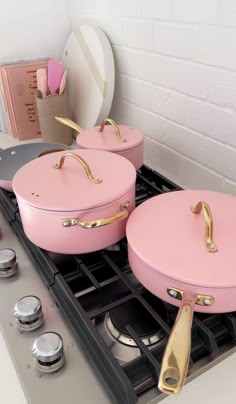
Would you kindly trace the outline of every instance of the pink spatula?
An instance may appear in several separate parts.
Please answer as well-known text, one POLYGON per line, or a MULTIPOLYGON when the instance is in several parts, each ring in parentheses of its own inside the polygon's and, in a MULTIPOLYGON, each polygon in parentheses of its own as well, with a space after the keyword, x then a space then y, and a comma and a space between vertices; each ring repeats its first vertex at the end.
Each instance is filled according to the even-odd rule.
POLYGON ((59 62, 53 59, 49 59, 48 66, 48 87, 51 93, 51 94, 55 94, 59 89, 63 74, 63 67, 62 62, 59 62))
POLYGON ((36 71, 37 83, 37 87, 40 92, 41 92, 42 96, 42 98, 46 97, 47 89, 47 76, 46 69, 42 68, 41 68, 36 71))

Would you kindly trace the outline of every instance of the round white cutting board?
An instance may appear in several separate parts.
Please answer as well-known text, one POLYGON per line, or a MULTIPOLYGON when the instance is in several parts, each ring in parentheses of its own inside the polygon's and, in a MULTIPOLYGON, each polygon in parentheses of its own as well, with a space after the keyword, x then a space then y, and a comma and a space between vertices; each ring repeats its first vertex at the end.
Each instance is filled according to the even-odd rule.
POLYGON ((72 119, 80 125, 84 129, 92 127, 100 124, 102 120, 108 117, 111 107, 113 98, 114 90, 115 77, 114 60, 111 46, 107 37, 101 29, 93 24, 82 23, 74 28, 66 43, 63 53, 62 61, 64 68, 68 72, 66 85, 69 97, 72 114, 72 119))

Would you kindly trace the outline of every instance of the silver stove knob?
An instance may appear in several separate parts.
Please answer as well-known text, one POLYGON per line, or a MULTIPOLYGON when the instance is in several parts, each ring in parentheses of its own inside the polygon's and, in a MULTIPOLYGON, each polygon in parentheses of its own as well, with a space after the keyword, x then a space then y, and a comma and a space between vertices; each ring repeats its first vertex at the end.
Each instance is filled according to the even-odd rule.
POLYGON ((64 354, 63 342, 62 337, 58 334, 54 332, 47 332, 40 335, 34 342, 32 348, 32 352, 37 366, 41 371, 48 372, 53 372, 59 370, 63 366, 65 361, 64 354))
POLYGON ((16 274, 18 269, 18 265, 16 259, 16 254, 14 250, 7 248, 0 250, 0 277, 8 277, 12 276, 16 274))
POLYGON ((18 300, 13 309, 13 313, 15 317, 18 327, 26 331, 31 331, 37 329, 42 324, 43 320, 43 315, 41 302, 39 298, 35 296, 29 295, 30 296, 25 296, 18 300))

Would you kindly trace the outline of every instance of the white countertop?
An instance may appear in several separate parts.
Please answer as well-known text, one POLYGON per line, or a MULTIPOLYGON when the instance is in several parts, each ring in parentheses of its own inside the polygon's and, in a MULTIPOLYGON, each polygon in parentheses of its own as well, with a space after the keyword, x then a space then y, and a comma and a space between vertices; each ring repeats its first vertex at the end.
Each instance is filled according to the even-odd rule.
POLYGON ((163 404, 235 404, 236 401, 235 396, 235 385, 234 387, 236 370, 236 353, 223 361, 196 378, 192 381, 185 385, 180 395, 169 397, 163 400, 163 404))
MULTIPOLYGON (((235 404, 235 390, 236 360, 236 353, 223 361, 201 375, 186 385, 180 395, 168 397, 163 400, 163 404, 235 404)), ((0 393, 0 404, 27 404, 26 399, 12 361, 1 333, 0 331, 0 378, 1 382, 0 393)), ((0 147, 4 148, 24 143, 32 142, 32 140, 24 142, 17 142, 16 140, 5 134, 0 134, 0 147)), ((35 139, 34 142, 40 141, 40 139, 35 139)))
POLYGON ((16 373, 13 363, 10 356, 1 332, 0 333, 0 358, 1 356, 0 365, 0 378, 1 382, 0 393, 0 404, 27 404, 27 402, 19 380, 16 373))

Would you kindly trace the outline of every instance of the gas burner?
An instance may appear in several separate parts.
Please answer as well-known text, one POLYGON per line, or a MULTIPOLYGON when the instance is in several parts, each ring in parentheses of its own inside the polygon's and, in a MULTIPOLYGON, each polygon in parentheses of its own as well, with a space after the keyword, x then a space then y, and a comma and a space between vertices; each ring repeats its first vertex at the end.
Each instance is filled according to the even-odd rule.
MULTIPOLYGON (((126 328, 128 325, 132 327, 134 331, 140 338, 147 347, 154 347, 166 336, 164 331, 147 310, 137 299, 133 299, 115 308, 105 315, 103 321, 96 324, 98 330, 107 344, 115 358, 119 361, 120 364, 124 364, 140 356, 140 351, 134 339, 129 334, 126 328)), ((151 298, 155 304, 155 310, 162 318, 166 318, 166 313, 164 305, 159 299, 151 298)))
POLYGON ((122 250, 121 249, 120 245, 121 244, 117 243, 115 244, 114 244, 105 248, 104 250, 109 251, 114 251, 114 252, 122 250))
MULTIPOLYGON (((165 336, 163 329, 159 325, 144 307, 137 299, 133 299, 117 307, 111 311, 107 314, 105 319, 106 325, 111 335, 118 341, 126 345, 131 346, 137 346, 136 342, 130 337, 126 328, 129 324, 147 347, 157 342, 165 336)), ((164 311, 163 303, 158 301, 159 304, 157 308, 158 311, 164 311)))

